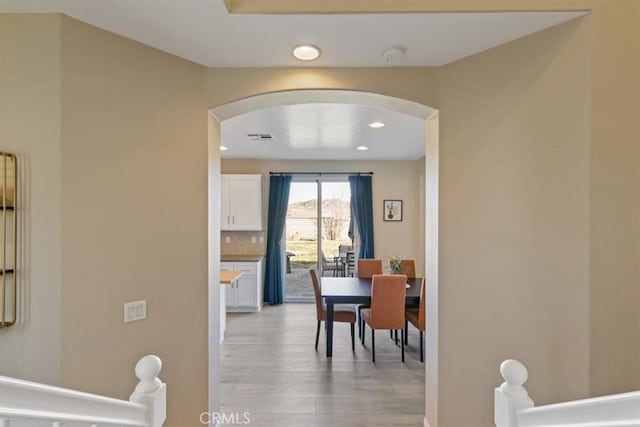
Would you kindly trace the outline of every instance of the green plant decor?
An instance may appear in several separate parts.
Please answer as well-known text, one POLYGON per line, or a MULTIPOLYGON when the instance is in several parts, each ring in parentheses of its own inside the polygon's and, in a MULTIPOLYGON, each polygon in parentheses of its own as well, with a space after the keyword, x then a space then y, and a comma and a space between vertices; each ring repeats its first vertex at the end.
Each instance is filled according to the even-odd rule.
POLYGON ((389 267, 391 274, 397 274, 400 272, 402 264, 401 262, 401 258, 396 256, 391 258, 389 263, 389 267))

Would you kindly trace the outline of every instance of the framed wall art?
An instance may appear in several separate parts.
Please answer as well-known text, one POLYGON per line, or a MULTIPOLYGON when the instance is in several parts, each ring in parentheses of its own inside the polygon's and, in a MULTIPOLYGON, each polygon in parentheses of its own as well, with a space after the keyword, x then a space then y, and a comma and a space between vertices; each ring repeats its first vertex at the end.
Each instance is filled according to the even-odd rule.
POLYGON ((394 221, 398 222, 402 221, 403 214, 402 211, 402 200, 384 200, 383 209, 383 221, 394 221))

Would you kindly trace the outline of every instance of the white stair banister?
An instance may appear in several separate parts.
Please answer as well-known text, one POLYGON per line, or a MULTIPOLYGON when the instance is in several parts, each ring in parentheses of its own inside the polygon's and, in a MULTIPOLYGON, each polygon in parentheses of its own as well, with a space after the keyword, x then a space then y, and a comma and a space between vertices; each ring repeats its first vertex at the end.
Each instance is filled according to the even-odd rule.
POLYGON ((155 356, 144 356, 136 366, 136 374, 140 380, 129 401, 102 396, 8 377, 0 376, 0 427, 40 427, 44 426, 57 427, 162 427, 166 417, 166 385, 157 378, 162 365, 160 359, 155 356))
POLYGON ((494 402, 495 408, 494 417, 494 421, 497 427, 518 427, 518 420, 517 416, 519 412, 525 409, 532 408, 534 404, 523 385, 528 380, 528 372, 525 366, 521 362, 511 359, 503 362, 500 367, 500 372, 504 380, 502 384, 495 389, 494 395, 495 399, 494 402))
POLYGON ((135 390, 131 395, 129 401, 142 404, 147 407, 146 418, 147 425, 150 427, 162 427, 166 418, 166 384, 162 383, 158 376, 162 366, 160 358, 154 355, 147 355, 138 361, 135 368, 135 373, 140 381, 136 386, 135 390))
POLYGON ((528 377, 527 369, 519 362, 515 360, 507 360, 501 364, 500 370, 505 382, 499 387, 495 389, 495 410, 494 419, 497 427, 558 427, 562 426, 581 427, 640 427, 640 391, 583 399, 534 407, 533 401, 529 397, 523 386, 528 377))

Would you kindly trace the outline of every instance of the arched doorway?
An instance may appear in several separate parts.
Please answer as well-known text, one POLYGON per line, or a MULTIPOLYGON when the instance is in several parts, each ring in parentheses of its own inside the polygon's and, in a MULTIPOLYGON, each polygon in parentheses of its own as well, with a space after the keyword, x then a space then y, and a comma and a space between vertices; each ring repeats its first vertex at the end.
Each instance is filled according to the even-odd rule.
POLYGON ((215 107, 209 110, 209 204, 209 359, 209 412, 214 413, 219 411, 220 403, 219 383, 220 373, 220 319, 218 315, 220 305, 219 272, 220 248, 220 154, 219 147, 221 138, 220 129, 223 121, 258 109, 277 106, 316 103, 331 103, 356 104, 387 109, 419 118, 425 120, 425 173, 423 185, 424 193, 424 229, 425 237, 424 260, 427 289, 427 330, 425 338, 425 412, 425 425, 437 426, 438 366, 438 212, 439 140, 438 127, 439 119, 437 110, 415 102, 376 93, 345 90, 293 90, 269 93, 253 96, 215 107))

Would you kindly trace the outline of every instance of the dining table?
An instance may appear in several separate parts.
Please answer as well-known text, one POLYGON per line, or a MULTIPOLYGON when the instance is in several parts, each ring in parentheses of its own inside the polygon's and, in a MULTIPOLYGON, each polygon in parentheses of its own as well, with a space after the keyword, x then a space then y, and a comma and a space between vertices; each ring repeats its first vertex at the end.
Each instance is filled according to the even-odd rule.
MULTIPOLYGON (((326 357, 332 357, 333 332, 334 308, 335 304, 371 304, 371 292, 372 278, 344 277, 321 277, 321 295, 326 305, 327 316, 326 321, 326 357)), ((407 278, 406 301, 407 304, 419 304, 420 298, 422 278, 407 278)))

